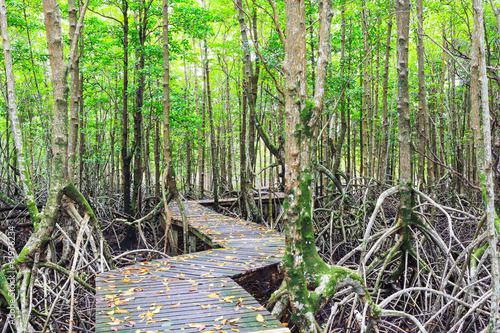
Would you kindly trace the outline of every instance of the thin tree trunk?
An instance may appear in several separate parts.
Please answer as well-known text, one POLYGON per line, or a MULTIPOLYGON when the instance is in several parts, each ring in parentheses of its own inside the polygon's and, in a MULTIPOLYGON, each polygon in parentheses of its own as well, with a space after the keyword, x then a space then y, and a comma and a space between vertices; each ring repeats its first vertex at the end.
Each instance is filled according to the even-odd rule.
MULTIPOLYGON (((10 119, 14 145, 16 152, 19 171, 26 204, 28 208, 31 220, 36 228, 40 220, 39 214, 35 199, 28 166, 25 157, 24 146, 22 140, 21 127, 19 121, 15 90, 15 83, 11 49, 7 21, 7 12, 5 0, 0 0, 0 26, 2 33, 6 76, 8 111, 8 118, 10 119)), ((8 159, 6 163, 11 163, 8 159)))
POLYGON ((388 92, 389 70, 389 63, 391 55, 391 41, 392 27, 393 15, 389 15, 388 19, 387 32, 385 52, 384 71, 382 99, 383 112, 382 117, 381 145, 380 152, 381 152, 379 160, 379 169, 378 176, 379 180, 384 181, 386 180, 387 169, 388 163, 387 159, 388 153, 388 133, 389 129, 388 114, 388 92))
POLYGON ((243 96, 239 96, 241 103, 242 109, 241 113, 240 132, 240 189, 241 193, 240 200, 240 207, 242 214, 244 218, 248 218, 251 212, 248 201, 245 196, 248 190, 247 189, 247 155, 246 150, 247 134, 246 130, 247 126, 247 103, 246 94, 243 94, 243 96))
MULTIPOLYGON (((227 176, 228 190, 230 193, 233 189, 232 171, 233 145, 232 146, 233 140, 229 134, 227 137, 227 176)), ((226 76, 226 86, 225 90, 226 96, 226 101, 227 123, 227 128, 226 132, 229 133, 232 131, 232 114, 230 96, 230 89, 229 76, 226 76)))
MULTIPOLYGON (((195 172, 197 176, 195 183, 197 182, 200 189, 199 197, 201 197, 202 192, 200 183, 201 177, 201 172, 202 172, 200 167, 201 163, 201 156, 202 144, 203 140, 201 140, 201 129, 202 128, 198 127, 197 132, 197 136, 199 141, 197 147, 197 162, 198 168, 195 172)), ((195 110, 197 115, 200 115, 199 99, 198 78, 198 71, 197 60, 194 63, 194 86, 195 110)), ((192 42, 193 50, 196 50, 196 44, 194 38, 192 42)))
MULTIPOLYGON (((329 135, 328 140, 330 143, 332 152, 334 158, 332 162, 332 172, 335 176, 339 168, 341 160, 342 154, 342 147, 345 139, 345 135, 347 130, 346 113, 346 101, 344 97, 344 93, 342 91, 341 94, 341 112, 340 116, 341 120, 341 125, 340 134, 337 140, 337 144, 335 148, 333 145, 333 121, 331 122, 329 135)), ((346 70, 345 45, 346 41, 345 28, 345 9, 343 7, 341 17, 341 46, 340 50, 341 54, 341 73, 344 77, 346 70)), ((342 90, 347 89, 348 82, 345 82, 342 86, 342 90)))
MULTIPOLYGON (((123 201, 125 214, 130 215, 131 211, 130 193, 131 181, 130 167, 132 156, 129 155, 128 140, 129 131, 128 128, 129 124, 128 103, 128 36, 129 29, 128 16, 128 0, 122 0, 123 28, 123 89, 122 96, 123 100, 122 119, 121 128, 122 132, 121 149, 122 165, 123 187, 123 201)), ((134 236, 136 231, 127 225, 127 236, 130 238, 134 238, 131 233, 134 232, 134 236)))
MULTIPOLYGON (((186 195, 189 197, 191 196, 191 182, 192 174, 191 170, 192 168, 191 164, 192 160, 192 153, 191 136, 191 132, 188 130, 186 133, 186 177, 185 187, 184 187, 186 195)), ((185 57, 183 57, 184 72, 185 84, 185 92, 184 96, 186 101, 188 100, 188 93, 191 89, 189 82, 188 73, 186 64, 185 57)))
MULTIPOLYGON (((410 0, 396 0, 395 11, 396 9, 397 31, 398 36, 397 45, 398 67, 398 101, 397 108, 399 115, 399 134, 400 156, 400 182, 402 186, 406 187, 406 191, 410 191, 411 185, 411 156, 410 137, 411 133, 410 122, 409 97, 408 70, 408 54, 409 32, 410 8, 410 0)), ((408 209, 412 209, 406 200, 402 200, 402 204, 408 209)))
MULTIPOLYGON (((243 91, 245 95, 243 99, 243 106, 248 112, 248 129, 244 129, 248 136, 245 139, 248 147, 245 151, 245 163, 243 166, 247 169, 240 171, 242 179, 246 183, 241 189, 241 195, 245 203, 241 206, 252 209, 243 213, 248 218, 252 215, 256 218, 259 214, 254 201, 253 196, 250 192, 254 181, 254 175, 256 158, 255 139, 255 127, 266 144, 266 146, 277 154, 279 154, 275 148, 270 142, 266 134, 263 133, 262 125, 256 123, 256 112, 255 112, 257 97, 257 88, 259 73, 258 57, 255 58, 256 65, 254 70, 251 58, 250 47, 247 28, 245 21, 246 16, 243 10, 243 4, 242 0, 237 0, 234 5, 238 11, 238 18, 243 51, 243 62, 244 66, 243 75, 243 91)), ((257 46, 256 15, 254 11, 251 22, 254 30, 254 38, 253 43, 257 46)))
MULTIPOLYGON (((446 53, 443 49, 442 56, 442 66, 440 88, 441 86, 440 93, 441 98, 440 103, 440 110, 439 114, 441 115, 439 122, 439 134, 440 156, 442 161, 445 162, 445 150, 444 146, 445 142, 444 131, 445 123, 444 119, 445 107, 445 97, 444 90, 445 86, 446 70, 446 53)), ((443 23, 442 30, 442 41, 443 45, 447 45, 445 43, 446 41, 445 26, 443 23)), ((443 166, 439 166, 439 170, 437 179, 443 176, 444 172, 443 166)))
MULTIPOLYGON (((79 114, 80 117, 79 122, 80 134, 79 155, 78 153, 79 161, 79 185, 82 189, 84 169, 83 157, 85 153, 85 132, 83 131, 84 125, 84 119, 83 96, 83 73, 80 73, 80 98, 79 109, 80 107, 79 114)), ((83 40, 81 40, 81 47, 80 49, 82 53, 83 47, 83 40)))
MULTIPOLYGON (((188 239, 189 233, 187 217, 185 211, 184 205, 180 199, 176 182, 172 158, 172 146, 170 134, 170 87, 169 82, 170 78, 169 47, 169 13, 168 9, 169 5, 169 0, 163 0, 162 5, 162 32, 163 54, 163 103, 162 101, 163 111, 164 139, 165 143, 164 148, 164 156, 166 164, 166 179, 170 195, 174 197, 179 207, 183 222, 183 237, 184 253, 188 253, 188 239)), ((168 211, 168 206, 164 208, 168 211)))
MULTIPOLYGON (((491 262, 491 283, 492 297, 490 302, 491 306, 491 311, 489 325, 489 333, 498 332, 500 328, 500 258, 497 247, 500 231, 500 225, 495 210, 495 200, 492 150, 491 143, 491 132, 489 102, 488 81, 486 70, 484 35, 484 16, 482 0, 472 0, 473 16, 473 24, 471 74, 471 90, 473 115, 478 116, 480 108, 482 109, 483 121, 482 131, 483 147, 479 150, 475 147, 477 152, 482 155, 482 158, 477 158, 481 165, 481 180, 483 187, 483 193, 486 201, 487 233, 491 262)), ((479 131, 479 127, 474 128, 479 124, 475 123, 472 128, 479 131)), ((481 144, 478 139, 477 145, 481 144)))
MULTIPOLYGON (((199 147, 199 163, 198 161, 199 175, 200 179, 199 184, 200 198, 204 197, 205 175, 204 173, 205 169, 205 142, 206 142, 205 138, 206 116, 206 72, 203 66, 203 91, 202 106, 201 110, 202 114, 202 126, 199 134, 201 141, 199 147)), ((203 50, 200 42, 200 53, 203 54, 203 50)))
POLYGON ((140 214, 142 203, 142 190, 141 190, 144 172, 143 167, 143 127, 143 112, 145 81, 145 75, 144 71, 145 65, 145 52, 144 48, 146 43, 148 19, 148 10, 144 0, 141 0, 138 12, 138 38, 140 47, 137 51, 138 55, 138 61, 136 65, 136 71, 138 74, 136 94, 135 98, 134 117, 134 153, 133 151, 134 159, 133 186, 132 199, 132 214, 136 217, 140 214))
POLYGON ((154 152, 155 176, 155 197, 160 198, 160 177, 161 172, 160 169, 160 122, 157 116, 156 115, 155 124, 155 131, 154 148, 153 146, 154 152))
MULTIPOLYGON (((43 108, 44 101, 41 93, 38 81, 36 74, 36 68, 33 51, 33 48, 30 31, 30 26, 28 23, 28 19, 26 13, 26 6, 23 0, 23 13, 24 19, 26 23, 26 33, 30 55, 30 62, 32 66, 33 80, 36 88, 38 101, 37 105, 37 109, 40 110, 43 108)), ((33 142, 29 142, 29 148, 31 157, 30 174, 33 175, 34 173, 33 142)), ((52 158, 52 154, 50 145, 47 145, 47 156, 49 161, 52 158)), ((49 131, 45 131, 47 132, 46 136, 49 136, 49 131)), ((30 111, 30 123, 31 121, 31 113, 30 111)), ((47 139, 47 143, 49 142, 47 139)), ((34 137, 34 135, 31 136, 34 137)))
POLYGON ((217 210, 219 209, 219 178, 217 161, 217 157, 216 140, 214 122, 212 108, 211 94, 210 83, 210 77, 207 45, 205 41, 205 64, 206 82, 207 92, 208 112, 210 127, 211 156, 212 167, 213 185, 214 208, 217 210))
POLYGON ((114 155, 115 147, 115 138, 117 125, 117 121, 118 107, 117 102, 115 99, 115 104, 112 110, 112 119, 111 121, 112 125, 112 129, 110 133, 110 149, 111 155, 110 153, 111 162, 110 179, 109 194, 110 198, 113 198, 114 194, 114 189, 115 167, 115 153, 114 155))
POLYGON ((425 53, 423 41, 423 0, 417 0, 417 19, 418 23, 417 36, 417 47, 418 69, 418 80, 419 84, 418 97, 419 101, 418 122, 418 148, 420 152, 418 156, 418 175, 417 179, 419 184, 424 184, 425 182, 424 176, 425 172, 425 159, 423 155, 426 151, 426 136, 428 139, 428 133, 426 130, 426 118, 428 115, 428 111, 426 97, 425 75, 424 60, 424 53, 425 53))
MULTIPOLYGON (((371 104, 370 73, 368 69, 368 58, 363 63, 363 88, 362 111, 362 129, 360 130, 361 154, 361 169, 360 176, 370 177, 369 170, 370 166, 369 165, 371 151, 369 148, 370 142, 369 138, 370 138, 368 126, 368 118, 371 114, 372 105, 371 104)), ((368 35, 368 17, 366 5, 366 1, 362 0, 362 25, 363 45, 364 49, 363 53, 366 57, 370 51, 368 35)))
MULTIPOLYGON (((75 173, 75 167, 78 133, 79 117, 78 119, 79 101, 79 92, 80 88, 79 79, 79 57, 75 56, 73 62, 70 72, 70 78, 71 82, 70 89, 70 124, 68 149, 69 155, 69 162, 68 166, 70 175, 73 176, 75 173)), ((73 39, 78 38, 75 34, 77 19, 77 12, 75 0, 68 0, 69 32, 69 44, 73 45, 73 39)), ((75 49, 75 55, 78 53, 78 41, 76 41, 77 49, 75 49)))
MULTIPOLYGON (((379 72, 380 64, 380 38, 378 38, 375 49, 376 53, 375 72, 374 79, 372 79, 373 102, 372 111, 372 115, 370 125, 371 136, 370 143, 371 141, 370 156, 371 156, 370 163, 370 173, 372 177, 376 177, 377 171, 375 159, 379 156, 378 151, 380 149, 380 145, 377 145, 377 139, 379 131, 377 119, 379 115, 379 93, 380 71, 379 72)), ((380 21, 377 25, 377 30, 380 30, 380 21)))
POLYGON ((500 7, 498 7, 496 6, 493 0, 490 0, 490 4, 495 15, 497 26, 497 31, 500 35, 500 7))

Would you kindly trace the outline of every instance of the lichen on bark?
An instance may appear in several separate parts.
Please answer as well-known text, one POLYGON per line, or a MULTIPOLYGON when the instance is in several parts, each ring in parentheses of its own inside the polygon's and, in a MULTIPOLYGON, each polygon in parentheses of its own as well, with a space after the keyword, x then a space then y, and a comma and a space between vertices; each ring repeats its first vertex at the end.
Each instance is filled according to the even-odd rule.
POLYGON ((301 332, 317 332, 322 331, 314 319, 316 314, 334 295, 339 288, 350 286, 361 296, 371 303, 370 295, 366 291, 362 277, 353 271, 342 267, 331 266, 324 262, 318 253, 315 244, 315 232, 313 224, 313 210, 315 178, 317 172, 317 149, 318 121, 322 113, 325 90, 326 70, 331 54, 330 36, 331 22, 333 13, 331 0, 322 0, 318 2, 319 24, 319 40, 314 99, 307 98, 305 24, 304 0, 285 0, 286 20, 286 34, 284 70, 286 87, 285 94, 285 188, 286 198, 284 206, 285 216, 286 249, 282 264, 284 275, 283 285, 273 295, 268 303, 274 306, 273 314, 280 316, 289 303, 293 314, 292 318, 297 324, 301 332))

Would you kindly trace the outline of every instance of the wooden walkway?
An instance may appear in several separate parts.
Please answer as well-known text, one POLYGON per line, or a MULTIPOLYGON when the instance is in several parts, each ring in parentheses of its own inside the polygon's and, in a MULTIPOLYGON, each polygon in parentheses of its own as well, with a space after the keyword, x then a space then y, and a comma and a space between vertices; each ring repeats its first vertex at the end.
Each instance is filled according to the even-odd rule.
MULTIPOLYGON (((257 224, 231 218, 216 213, 193 201, 185 203, 191 232, 206 241, 213 249, 206 251, 178 256, 168 259, 142 263, 103 273, 96 277, 96 332, 184 332, 226 333, 235 332, 253 332, 280 333, 289 331, 249 294, 232 279, 275 265, 280 262, 284 252, 284 238, 281 234, 257 224)), ((171 208, 174 223, 182 226, 179 210, 175 204, 171 208)))
MULTIPOLYGON (((271 193, 271 194, 267 192, 265 193, 261 193, 263 194, 259 197, 257 193, 255 199, 257 203, 260 199, 263 203, 268 203, 269 199, 270 200, 282 203, 285 197, 284 193, 271 193)), ((219 205, 224 207, 228 207, 235 203, 238 199, 239 198, 222 198, 224 199, 219 199, 219 205)), ((205 206, 212 206, 214 203, 214 201, 209 199, 210 200, 200 200, 196 201, 197 203, 202 205, 205 206)))

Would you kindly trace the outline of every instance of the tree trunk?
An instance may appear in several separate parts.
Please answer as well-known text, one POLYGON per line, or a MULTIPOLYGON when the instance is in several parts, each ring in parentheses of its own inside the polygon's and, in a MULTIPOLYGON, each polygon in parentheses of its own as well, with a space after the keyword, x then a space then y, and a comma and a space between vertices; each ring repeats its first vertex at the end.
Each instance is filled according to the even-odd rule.
POLYGON ((215 210, 219 210, 219 176, 218 171, 217 158, 216 139, 212 107, 209 70, 208 53, 206 41, 205 42, 205 63, 206 83, 207 91, 208 113, 210 125, 210 132, 211 154, 212 169, 213 183, 213 190, 214 206, 215 210))
MULTIPOLYGON (((15 150, 16 150, 17 160, 25 201, 28 208, 31 220, 36 228, 39 222, 40 218, 35 199, 28 166, 25 156, 24 147, 22 139, 21 126, 19 121, 15 90, 15 83, 11 49, 7 21, 7 12, 5 0, 0 0, 0 20, 3 42, 3 48, 5 63, 6 81, 7 89, 8 115, 11 125, 15 150)), ((6 163, 11 163, 8 159, 6 163)))
MULTIPOLYGON (((232 170, 233 142, 232 138, 229 134, 227 137, 227 180, 228 190, 230 193, 233 189, 232 170)), ((230 96, 230 89, 229 76, 226 76, 226 101, 227 123, 227 128, 226 132, 228 133, 232 132, 232 114, 230 96)))
POLYGON ((360 176, 370 177, 372 176, 369 172, 370 166, 369 164, 371 151, 370 147, 370 135, 368 127, 368 118, 372 112, 370 83, 371 79, 368 67, 368 54, 370 51, 368 32, 368 17, 366 3, 364 0, 362 2, 363 9, 362 10, 362 25, 363 45, 364 49, 363 54, 367 57, 363 62, 363 88, 362 111, 362 128, 360 132, 361 148, 360 146, 361 155, 361 169, 360 176))
MULTIPOLYGON (((198 170, 194 172, 197 174, 198 185, 199 189, 199 197, 202 197, 202 190, 203 186, 201 182, 201 178, 202 170, 201 166, 202 158, 202 149, 203 144, 202 135, 202 129, 198 126, 197 132, 197 136, 199 141, 197 148, 197 160, 198 170)), ((199 101, 198 77, 198 72, 197 61, 194 61, 194 93, 196 112, 197 115, 201 116, 200 112, 199 101)), ((196 47, 195 40, 193 38, 193 48, 195 51, 196 47)))
MULTIPOLYGON (((192 158, 192 151, 191 136, 191 132, 192 131, 188 130, 185 137, 186 147, 186 181, 184 185, 184 190, 187 197, 191 197, 191 185, 192 171, 191 173, 192 165, 191 166, 192 158)), ((187 70, 185 55, 183 61, 185 85, 185 90, 184 95, 185 101, 188 101, 188 94, 191 90, 188 73, 188 68, 187 70)))
MULTIPOLYGON (((271 143, 268 137, 263 131, 262 125, 256 121, 256 115, 257 87, 259 75, 259 66, 257 62, 254 69, 251 58, 250 46, 247 27, 245 20, 246 15, 242 8, 243 4, 242 0, 237 0, 234 5, 238 11, 238 18, 243 51, 243 76, 242 83, 244 95, 243 102, 243 108, 248 111, 246 115, 249 122, 241 125, 249 128, 245 129, 247 149, 245 149, 245 163, 240 165, 246 169, 240 171, 242 179, 241 195, 244 202, 241 206, 245 210, 244 215, 248 218, 256 218, 260 215, 257 208, 251 192, 251 188, 253 184, 256 159, 255 138, 255 128, 263 139, 267 147, 275 154, 279 155, 278 151, 271 143)), ((254 30, 253 43, 257 46, 256 16, 256 12, 254 12, 250 21, 254 30)), ((256 62, 258 61, 258 57, 254 57, 256 62)))
POLYGON ((419 106, 418 113, 418 149, 420 152, 418 155, 418 175, 417 179, 419 184, 424 184, 425 182, 424 176, 425 172, 425 156, 424 158, 426 143, 426 136, 428 139, 428 135, 426 131, 426 125, 425 120, 428 113, 426 97, 424 58, 423 29, 423 0, 417 0, 417 19, 418 23, 417 38, 418 77, 419 86, 418 93, 419 106))
POLYGON ((132 214, 136 217, 140 214, 142 203, 142 192, 141 190, 144 170, 143 169, 143 161, 142 157, 143 153, 143 111, 145 83, 145 75, 144 71, 145 65, 145 47, 147 34, 148 16, 148 8, 146 5, 144 0, 141 0, 138 12, 138 33, 139 49, 137 50, 138 56, 137 55, 138 61, 136 65, 136 71, 138 74, 136 96, 135 96, 134 119, 134 150, 132 153, 134 156, 133 192, 132 199, 132 214))
POLYGON ((398 218, 398 223, 400 224, 403 239, 401 249, 403 253, 401 257, 400 265, 391 278, 397 279, 406 266, 406 257, 413 261, 412 252, 412 231, 410 227, 413 215, 412 172, 411 155, 412 157, 411 144, 411 133, 409 99, 408 60, 409 26, 410 22, 410 0, 396 0, 395 6, 397 26, 397 72, 398 76, 397 85, 397 99, 398 97, 397 109, 399 116, 399 162, 400 204, 398 218))
MULTIPOLYGON (((122 133, 121 147, 123 188, 123 197, 124 213, 128 216, 132 216, 131 189, 131 163, 133 156, 133 151, 129 153, 129 125, 128 102, 129 95, 128 92, 128 67, 129 63, 128 50, 129 43, 128 36, 129 32, 128 9, 128 0, 122 0, 123 30, 123 89, 122 96, 123 100, 122 119, 121 127, 122 133)), ((134 226, 126 224, 126 234, 122 242, 122 246, 126 248, 133 248, 137 242, 137 237, 134 226)))
MULTIPOLYGON (((347 129, 346 114, 346 100, 344 97, 344 91, 347 87, 349 83, 344 81, 341 87, 342 88, 341 97, 341 108, 340 112, 341 126, 340 133, 337 139, 337 143, 335 147, 333 145, 333 119, 330 125, 330 131, 328 139, 330 143, 333 157, 332 164, 332 172, 335 176, 339 168, 342 157, 342 147, 344 142, 347 129)), ((340 62, 342 78, 346 74, 346 70, 345 45, 346 41, 345 28, 345 9, 343 7, 341 17, 341 46, 340 50, 341 54, 340 62)))
MULTIPOLYGON (((374 79, 372 79, 373 102, 372 111, 372 115, 370 125, 371 136, 370 140, 371 144, 370 152, 371 150, 370 167, 370 173, 372 177, 376 177, 377 172, 376 163, 376 158, 379 156, 378 151, 380 147, 377 143, 377 139, 379 131, 378 122, 377 120, 379 115, 379 99, 380 65, 380 38, 378 38, 376 44, 375 49, 376 55, 375 68, 375 72, 374 79)), ((377 30, 381 31, 380 30, 380 22, 377 22, 377 30)))
MULTIPOLYGON (((73 62, 70 72, 70 79, 71 83, 70 88, 70 117, 69 144, 68 151, 69 149, 69 162, 68 166, 70 175, 73 176, 75 173, 76 150, 77 146, 79 120, 78 115, 79 105, 79 94, 80 90, 79 77, 79 57, 75 56, 73 62)), ((75 38, 79 39, 75 34, 77 19, 77 12, 75 0, 68 0, 69 32, 69 44, 72 45, 75 38)), ((75 51, 75 55, 77 54, 78 48, 75 51)), ((78 46, 78 41, 76 41, 76 45, 78 46)))
MULTIPOLYGON (((172 159, 172 145, 170 135, 170 105, 169 101, 170 93, 170 87, 169 82, 170 78, 169 63, 169 13, 168 8, 169 4, 168 0, 163 0, 162 5, 162 31, 163 53, 163 109, 164 139, 165 143, 164 148, 164 156, 166 164, 166 180, 170 194, 176 201, 180 210, 183 223, 183 237, 184 253, 188 253, 188 239, 189 233, 187 217, 186 215, 184 206, 180 198, 176 182, 174 169, 172 159)), ((168 206, 164 208, 168 211, 168 206)))
POLYGON ((286 164, 285 213, 286 247, 283 263, 285 278, 281 289, 271 297, 270 303, 274 303, 280 290, 285 290, 289 293, 280 299, 272 312, 279 315, 286 304, 290 304, 293 314, 292 318, 298 325, 300 331, 312 333, 321 331, 314 318, 321 304, 332 296, 338 287, 347 284, 353 286, 357 293, 364 295, 363 283, 360 277, 351 271, 340 267, 330 267, 323 261, 316 250, 313 223, 313 189, 315 178, 316 137, 318 133, 318 123, 323 107, 327 65, 330 59, 331 48, 330 39, 330 27, 333 14, 331 1, 319 1, 319 10, 320 26, 314 100, 307 99, 305 23, 304 0, 287 0, 285 4, 286 18, 286 35, 285 60, 283 64, 286 87, 285 94, 286 116, 285 129, 286 141, 286 164))
POLYGON ((497 31, 500 35, 500 7, 498 7, 496 6, 493 0, 490 0, 490 4, 495 15, 497 26, 497 31))
MULTIPOLYGON (((199 184, 200 198, 204 198, 205 174, 204 175, 205 167, 205 142, 206 142, 205 138, 206 116, 206 95, 207 97, 206 88, 206 74, 204 66, 203 69, 203 91, 202 106, 201 110, 202 122, 201 130, 199 131, 199 135, 201 139, 199 146, 199 160, 198 164, 199 172, 198 170, 199 176, 199 184)), ((200 44, 200 52, 203 54, 201 43, 200 44)))
POLYGON ((153 146, 154 152, 155 176, 155 197, 160 198, 160 173, 161 175, 160 166, 160 122, 157 116, 155 118, 155 131, 154 148, 153 146))
MULTIPOLYGON (((441 98, 440 103, 440 110, 439 114, 441 115, 439 122, 439 136, 440 156, 442 161, 445 161, 445 152, 444 143, 445 145, 444 129, 445 123, 443 115, 445 114, 445 97, 444 90, 445 86, 446 62, 446 53, 443 49, 442 56, 442 66, 440 88, 441 86, 440 93, 441 98)), ((446 41, 445 26, 443 23, 442 30, 442 41, 443 45, 447 45, 445 43, 446 41)), ((444 166, 439 166, 438 176, 435 178, 438 179, 443 176, 444 172, 444 166)))
POLYGON ((381 133, 380 150, 379 167, 378 177, 383 183, 386 178, 388 162, 387 163, 388 147, 388 134, 389 130, 388 113, 388 92, 389 70, 389 64, 391 53, 391 41, 392 25, 393 15, 389 15, 388 22, 385 53, 384 70, 382 101, 383 110, 382 119, 382 129, 381 133))
MULTIPOLYGON (((123 100, 122 119, 121 128, 122 132, 121 149, 122 164, 124 207, 125 214, 130 215, 131 211, 130 194, 131 180, 130 167, 132 156, 129 155, 128 142, 128 134, 129 136, 128 127, 129 118, 128 111, 128 34, 129 30, 128 17, 128 0, 122 0, 123 28, 123 89, 122 96, 123 100)), ((127 226, 127 236, 131 236, 130 234, 131 228, 127 226)))
POLYGON ((491 260, 491 288, 492 292, 491 305, 491 311, 488 332, 498 332, 500 328, 500 258, 497 247, 500 231, 500 222, 495 210, 495 199, 493 173, 493 164, 491 140, 491 132, 489 102, 488 81, 486 70, 484 35, 484 16, 482 0, 472 0, 473 15, 472 58, 471 65, 472 69, 471 84, 477 91, 471 89, 473 114, 479 115, 479 109, 482 108, 483 121, 482 132, 483 146, 481 150, 476 150, 483 158, 477 158, 481 165, 480 171, 481 175, 480 177, 482 184, 486 207, 487 225, 487 234, 491 260))
MULTIPOLYGON (((80 110, 79 113, 80 117, 79 121, 80 135, 80 140, 78 158, 79 156, 79 178, 78 176, 79 181, 78 183, 81 190, 83 182, 84 166, 83 160, 84 161, 83 157, 85 153, 85 134, 83 130, 84 126, 84 119, 83 96, 83 73, 80 73, 80 101, 79 106, 80 110)), ((83 40, 81 41, 80 53, 83 49, 83 40)))
MULTIPOLYGON (((53 103, 52 148, 54 153, 51 166, 51 177, 46 204, 40 217, 40 221, 35 226, 34 230, 16 259, 17 276, 20 278, 19 291, 20 308, 14 309, 15 324, 18 331, 24 332, 33 330, 28 323, 32 305, 29 299, 29 294, 32 290, 31 267, 35 258, 39 255, 44 253, 48 244, 52 239, 56 221, 64 194, 84 208, 91 217, 98 237, 103 237, 93 213, 88 203, 75 187, 68 174, 68 88, 67 78, 73 60, 75 56, 76 40, 72 43, 69 54, 67 67, 64 58, 60 10, 58 0, 43 0, 44 19, 50 64, 53 93, 53 103)), ((76 27, 75 38, 80 34, 82 22, 88 2, 88 0, 82 8, 80 19, 76 27)), ((109 253, 106 247, 102 248, 105 257, 109 259, 109 253)), ((69 331, 72 331, 72 311, 69 320, 69 331)), ((6 18, 6 11, 3 3, 1 11, 6 18)), ((0 280, 5 281, 4 273, 0 271, 0 280)), ((6 25, 1 27, 4 33, 8 33, 6 25)), ((9 300, 7 292, 6 299, 9 300)), ((74 278, 70 274, 70 279, 74 278)))

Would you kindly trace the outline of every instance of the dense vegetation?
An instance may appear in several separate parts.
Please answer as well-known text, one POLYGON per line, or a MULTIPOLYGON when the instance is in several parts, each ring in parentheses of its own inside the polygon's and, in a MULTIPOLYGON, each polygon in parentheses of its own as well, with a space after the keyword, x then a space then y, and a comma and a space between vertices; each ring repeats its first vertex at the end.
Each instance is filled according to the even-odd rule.
POLYGON ((3 41, 0 59, 0 241, 3 252, 0 273, 0 308, 2 322, 13 331, 92 331, 94 322, 94 278, 97 273, 139 260, 178 252, 177 245, 187 251, 187 232, 178 243, 173 240, 167 202, 185 199, 214 199, 214 209, 262 223, 286 233, 288 246, 283 263, 284 282, 267 304, 283 320, 292 312, 290 327, 302 332, 381 331, 464 332, 495 332, 500 330, 500 258, 498 254, 500 223, 493 206, 499 194, 500 122, 500 4, 495 0, 410 1, 274 0, 195 1, 185 0, 56 1, 0 0, 0 18, 3 41), (286 192, 287 199, 277 215, 263 213, 262 193, 286 192), (230 210, 218 206, 220 198, 240 198, 230 210))

